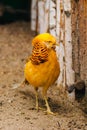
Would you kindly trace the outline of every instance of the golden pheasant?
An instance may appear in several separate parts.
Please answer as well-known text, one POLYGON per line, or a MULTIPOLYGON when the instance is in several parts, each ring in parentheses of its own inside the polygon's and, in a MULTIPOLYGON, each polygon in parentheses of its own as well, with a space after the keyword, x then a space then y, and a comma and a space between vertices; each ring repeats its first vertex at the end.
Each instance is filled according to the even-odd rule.
POLYGON ((51 113, 52 115, 52 112, 48 103, 47 98, 47 91, 50 86, 56 81, 58 77, 60 72, 60 68, 58 60, 56 54, 55 47, 57 43, 56 44, 56 40, 55 37, 54 37, 48 33, 42 33, 44 34, 40 34, 33 39, 32 44, 33 47, 31 56, 29 60, 27 62, 25 66, 24 71, 25 80, 29 82, 34 88, 36 93, 36 109, 39 109, 38 102, 38 88, 41 87, 42 87, 42 92, 46 105, 47 109, 47 113, 51 113))

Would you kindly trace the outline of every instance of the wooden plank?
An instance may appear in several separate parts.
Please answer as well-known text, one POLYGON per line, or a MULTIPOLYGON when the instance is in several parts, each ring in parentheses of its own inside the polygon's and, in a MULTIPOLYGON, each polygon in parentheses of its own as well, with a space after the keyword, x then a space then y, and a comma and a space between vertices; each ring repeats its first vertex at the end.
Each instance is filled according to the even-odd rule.
POLYGON ((38 33, 44 33, 44 28, 45 24, 44 23, 45 9, 45 4, 44 0, 38 0, 38 33))
POLYGON ((65 79, 64 81, 65 77, 65 72, 64 74, 65 70, 64 66, 65 68, 64 64, 65 66, 64 59, 64 54, 65 56, 64 47, 64 43, 63 45, 64 37, 64 12, 63 5, 63 1, 57 1, 57 5, 58 3, 57 8, 57 21, 58 19, 57 24, 57 29, 59 30, 56 30, 57 34, 57 38, 60 44, 59 49, 57 46, 57 50, 56 48, 59 59, 60 67, 60 75, 58 79, 58 85, 61 86, 65 86, 65 79))
POLYGON ((37 24, 36 26, 37 22, 37 4, 38 0, 32 0, 31 7, 31 29, 32 31, 36 31, 36 30, 37 26, 36 28, 37 24))
POLYGON ((49 10, 50 4, 50 0, 45 0, 45 12, 44 16, 45 14, 44 19, 44 25, 45 23, 44 28, 44 32, 49 32, 49 10))
POLYGON ((50 0, 50 10, 49 23, 49 32, 54 36, 56 36, 56 0, 50 0))
POLYGON ((72 65, 72 35, 71 37, 72 32, 71 19, 71 0, 64 0, 64 5, 65 19, 65 55, 66 69, 66 79, 67 85, 69 85, 73 83, 74 83, 75 79, 74 70, 73 72, 72 65))

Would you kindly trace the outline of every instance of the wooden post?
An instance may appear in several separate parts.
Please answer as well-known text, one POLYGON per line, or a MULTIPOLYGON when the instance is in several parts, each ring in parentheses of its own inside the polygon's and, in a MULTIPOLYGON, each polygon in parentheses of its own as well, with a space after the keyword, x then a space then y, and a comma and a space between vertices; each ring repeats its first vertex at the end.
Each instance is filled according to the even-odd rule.
POLYGON ((50 0, 50 12, 49 16, 50 14, 49 19, 49 23, 50 27, 49 28, 49 32, 54 36, 56 36, 56 0, 50 0))
POLYGON ((32 31, 36 31, 36 28, 37 24, 36 26, 37 22, 37 0, 32 0, 31 7, 31 29, 32 31))
MULTIPOLYGON (((71 37, 72 32, 71 19, 71 0, 64 0, 64 6, 65 20, 65 59, 66 73, 66 83, 68 86, 74 83, 75 81, 75 74, 72 68, 72 35, 71 37)), ((75 100, 75 92, 74 91, 70 94, 69 95, 70 100, 73 100, 71 101, 75 100)))
POLYGON ((57 0, 56 3, 56 33, 57 41, 60 42, 60 17, 61 13, 60 6, 60 0, 57 0))
POLYGON ((58 20, 57 25, 58 23, 60 24, 56 26, 58 27, 59 25, 59 33, 57 29, 56 33, 57 31, 57 38, 59 34, 59 39, 58 37, 60 45, 58 51, 57 51, 59 59, 60 67, 60 75, 58 79, 58 84, 62 86, 65 86, 65 79, 64 81, 65 77, 65 73, 64 75, 65 70, 64 68, 65 66, 64 65, 65 59, 64 61, 65 57, 64 54, 65 56, 64 47, 64 12, 63 5, 63 1, 57 1, 57 5, 58 3, 57 8, 57 18, 58 20))
POLYGON ((64 5, 65 19, 65 55, 66 69, 66 79, 67 85, 72 85, 70 84, 74 83, 75 80, 74 77, 75 79, 74 72, 72 69, 72 38, 71 33, 72 35, 71 19, 71 0, 64 0, 64 5))
POLYGON ((48 32, 49 30, 49 12, 50 14, 49 10, 50 4, 50 0, 45 0, 45 8, 44 21, 45 26, 44 27, 44 32, 48 32))
POLYGON ((45 11, 45 1, 43 0, 38 0, 38 33, 44 33, 44 29, 45 25, 44 23, 45 11))

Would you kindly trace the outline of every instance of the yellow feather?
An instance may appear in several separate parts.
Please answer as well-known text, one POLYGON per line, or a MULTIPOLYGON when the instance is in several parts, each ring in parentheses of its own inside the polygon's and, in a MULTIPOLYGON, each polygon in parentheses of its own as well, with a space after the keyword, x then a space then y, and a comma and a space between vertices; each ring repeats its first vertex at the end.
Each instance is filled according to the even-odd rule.
POLYGON ((26 63, 24 72, 26 80, 35 87, 44 86, 42 87, 47 86, 49 86, 53 84, 56 80, 59 75, 60 71, 60 67, 57 59, 56 54, 54 50, 51 50, 49 53, 48 60, 47 62, 39 64, 40 65, 35 65, 31 63, 33 62, 29 61, 30 62, 26 63))
POLYGON ((54 49, 55 49, 56 41, 55 37, 54 37, 48 33, 43 33, 45 34, 41 34, 35 37, 32 42, 33 47, 32 54, 30 59, 26 64, 24 70, 24 75, 26 80, 35 88, 36 94, 36 107, 38 110, 38 96, 37 91, 39 87, 42 87, 42 93, 44 97, 45 102, 47 107, 47 112, 52 114, 52 113, 50 109, 49 105, 47 101, 46 94, 48 89, 57 79, 60 73, 60 66, 57 58, 56 53, 54 49))

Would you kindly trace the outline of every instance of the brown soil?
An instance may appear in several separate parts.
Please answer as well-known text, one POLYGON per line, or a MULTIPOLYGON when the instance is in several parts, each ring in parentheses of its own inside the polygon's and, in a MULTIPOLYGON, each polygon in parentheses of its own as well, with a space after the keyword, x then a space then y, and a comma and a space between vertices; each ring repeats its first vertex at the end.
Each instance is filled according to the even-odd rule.
MULTIPOLYGON (((49 89, 48 94, 49 99, 49 103, 53 112, 57 114, 55 115, 47 115, 43 110, 39 110, 39 112, 38 112, 34 109, 35 105, 35 97, 33 89, 34 88, 28 85, 24 87, 16 88, 23 80, 24 76, 23 75, 23 70, 26 59, 30 54, 31 52, 31 41, 34 36, 35 35, 31 32, 29 27, 30 25, 29 23, 21 22, 17 22, 5 25, 0 25, 0 130, 87 130, 87 103, 86 99, 82 100, 83 101, 71 103, 66 97, 66 93, 57 88, 59 87, 55 85, 53 87, 49 89)), ((44 101, 42 99, 41 92, 39 98, 39 105, 45 109, 44 101)))

